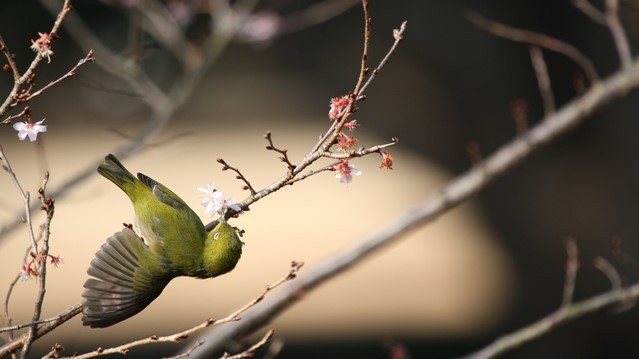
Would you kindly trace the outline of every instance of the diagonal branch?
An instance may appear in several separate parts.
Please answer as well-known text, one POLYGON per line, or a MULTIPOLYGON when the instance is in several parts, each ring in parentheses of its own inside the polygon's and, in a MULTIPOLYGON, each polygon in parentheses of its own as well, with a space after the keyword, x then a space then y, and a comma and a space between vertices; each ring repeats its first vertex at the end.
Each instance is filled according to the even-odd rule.
MULTIPOLYGON (((624 97, 632 90, 639 88, 639 61, 635 61, 630 68, 619 71, 613 75, 595 84, 581 97, 569 103, 551 115, 547 116, 527 133, 520 135, 503 146, 494 153, 465 173, 452 180, 410 211, 356 246, 334 256, 321 263, 293 283, 244 314, 242 321, 219 328, 211 334, 204 345, 207 352, 220 350, 229 340, 252 332, 268 323, 282 312, 293 306, 300 298, 300 293, 307 293, 328 280, 353 266, 381 248, 403 237, 414 230, 433 221, 453 208, 464 202, 496 180, 500 175, 509 170, 546 144, 580 124, 594 112, 613 101, 624 97)), ((610 293, 583 303, 581 307, 571 307, 585 310, 593 310, 614 301, 610 293)), ((639 295, 639 285, 614 294, 639 295)))
POLYGON ((499 338, 488 346, 476 352, 462 358, 465 359, 484 359, 496 357, 537 338, 549 332, 556 327, 567 323, 588 314, 594 313, 607 308, 615 304, 622 304, 630 298, 635 298, 639 297, 639 284, 635 284, 624 289, 613 290, 567 306, 562 307, 553 313, 532 324, 499 338))

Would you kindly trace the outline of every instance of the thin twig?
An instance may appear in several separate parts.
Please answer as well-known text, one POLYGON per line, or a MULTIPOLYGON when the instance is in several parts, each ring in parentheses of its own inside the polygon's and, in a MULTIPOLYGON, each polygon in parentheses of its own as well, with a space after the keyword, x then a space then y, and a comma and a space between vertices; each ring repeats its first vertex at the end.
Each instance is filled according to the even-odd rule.
POLYGON ((222 158, 217 158, 217 162, 223 165, 222 169, 223 171, 230 170, 236 173, 236 179, 243 181, 245 183, 245 187, 242 189, 248 189, 253 196, 256 193, 253 187, 248 179, 243 175, 239 169, 231 166, 226 163, 222 158))
MULTIPOLYGON (((270 131, 267 131, 264 137, 268 142, 266 149, 269 150, 276 152, 282 155, 279 159, 286 164, 289 171, 294 171, 295 167, 290 161, 288 157, 288 150, 286 149, 280 149, 275 146, 272 139, 272 135, 270 131)), ((254 192, 251 193, 254 194, 254 192)))
POLYGON ((580 10, 586 15, 594 22, 607 27, 607 22, 606 15, 587 0, 573 0, 573 4, 576 8, 580 10))
POLYGON ((608 308, 613 305, 623 303, 630 298, 635 298, 639 297, 639 283, 624 289, 612 290, 585 300, 577 302, 561 308, 555 312, 531 324, 499 338, 491 344, 476 352, 463 357, 465 359, 483 359, 492 358, 505 353, 546 334, 558 326, 592 313, 608 308))
POLYGON ((540 93, 542 97, 544 112, 545 115, 549 115, 554 112, 555 108, 554 94, 552 90, 550 78, 546 64, 541 49, 535 46, 530 46, 529 49, 531 60, 535 72, 540 93))
POLYGON ((384 144, 374 146, 367 148, 360 148, 360 149, 347 152, 338 153, 334 152, 322 152, 319 154, 323 157, 335 159, 345 159, 361 157, 374 153, 380 153, 383 149, 394 145, 398 143, 397 139, 393 138, 392 142, 384 144))
POLYGON ((606 260, 602 257, 596 257, 593 262, 594 266, 602 272, 607 277, 611 284, 613 290, 617 290, 622 288, 623 284, 620 276, 617 270, 606 260))
POLYGON ((570 44, 547 35, 527 30, 520 29, 505 25, 495 21, 486 18, 473 11, 466 11, 465 14, 466 19, 479 28, 498 36, 514 41, 537 46, 543 48, 565 55, 581 67, 589 81, 592 84, 599 81, 599 76, 593 63, 581 52, 577 48, 570 44))
POLYGON ((262 338, 262 339, 244 351, 240 353, 233 355, 229 355, 226 352, 220 359, 235 359, 252 358, 256 350, 262 347, 272 338, 274 332, 271 328, 262 338))
POLYGON ((360 100, 363 95, 368 87, 381 71, 381 70, 388 62, 391 56, 395 51, 400 42, 403 40, 405 32, 407 28, 407 21, 403 21, 399 28, 393 31, 394 42, 390 48, 366 81, 362 86, 360 90, 357 95, 360 100))
POLYGON ((13 55, 9 49, 3 37, 1 35, 0 37, 0 49, 6 58, 12 73, 14 79, 14 83, 17 83, 19 79, 20 75, 15 59, 13 55))
MULTIPOLYGON (((26 265, 28 259, 31 253, 31 246, 29 245, 25 250, 22 260, 23 266, 20 273, 18 273, 10 283, 6 292, 4 301, 3 305, 4 313, 8 327, 12 325, 12 318, 9 312, 9 305, 11 296, 14 288, 19 283, 21 279, 25 269, 24 265, 26 265)), ((9 330, 8 336, 9 340, 14 340, 13 330, 9 330)), ((27 324, 26 326, 31 325, 27 324)))
POLYGON ((618 0, 606 0, 605 3, 606 8, 605 15, 607 24, 613 38, 619 57, 622 68, 628 68, 632 62, 632 56, 629 43, 623 27, 620 21, 618 11, 618 0))
POLYGON ((78 62, 73 68, 63 75, 57 79, 50 82, 39 90, 33 93, 24 99, 25 101, 29 101, 39 96, 47 90, 52 87, 57 85, 64 80, 76 75, 76 71, 82 66, 89 62, 95 62, 95 59, 93 50, 90 50, 85 57, 78 61, 78 62))
POLYGON ((173 356, 169 357, 165 357, 162 359, 175 359, 186 358, 190 356, 195 350, 196 349, 201 346, 204 342, 203 340, 196 340, 189 348, 188 350, 180 354, 173 356))
MULTIPOLYGON (((3 313, 5 317, 8 327, 11 328, 12 324, 12 319, 11 315, 9 311, 9 305, 11 296, 14 288, 21 278, 20 273, 14 277, 14 278, 9 284, 3 303, 3 313)), ((8 329, 9 333, 8 334, 8 340, 14 340, 13 329, 8 329)), ((30 246, 27 251, 29 253, 30 246)))
MULTIPOLYGON (((605 275, 606 275, 610 282, 613 290, 619 290, 623 288, 623 282, 621 277, 618 271, 606 260, 602 257, 596 257, 593 262, 594 266, 598 269, 605 275)), ((636 305, 638 298, 634 297, 630 297, 614 306, 611 306, 608 310, 609 313, 618 314, 622 313, 632 308, 636 305)))
POLYGON ((35 324, 37 325, 49 323, 54 321, 58 319, 55 317, 53 318, 44 319, 33 322, 19 324, 5 327, 0 327, 0 333, 10 331, 18 330, 35 324))
POLYGON ((562 307, 570 305, 573 299, 574 292, 577 273, 579 266, 579 255, 578 248, 576 242, 573 238, 567 238, 565 245, 567 254, 566 267, 565 281, 563 294, 562 299, 562 307))
POLYGON ((312 169, 305 173, 297 175, 296 177, 291 179, 287 184, 288 185, 292 185, 297 182, 301 181, 305 179, 323 172, 332 171, 334 171, 335 166, 341 162, 338 161, 317 169, 312 169))
POLYGON ((50 226, 53 218, 55 205, 54 199, 46 197, 46 188, 49 178, 48 170, 44 176, 42 184, 39 190, 39 198, 42 205, 42 209, 46 214, 46 219, 43 225, 43 233, 42 246, 39 252, 36 252, 36 263, 38 270, 38 277, 39 288, 34 305, 34 311, 32 319, 32 324, 29 329, 20 358, 27 358, 32 344, 37 338, 36 333, 42 310, 46 288, 47 261, 49 252, 50 226))
MULTIPOLYGON (((82 307, 79 303, 70 307, 55 317, 45 321, 48 322, 39 327, 35 335, 36 338, 40 338, 77 315, 82 312, 82 307)), ((3 345, 0 349, 0 359, 22 348, 28 335, 26 333, 19 338, 3 345)))
POLYGON ((25 225, 27 229, 31 243, 32 252, 37 253, 38 251, 38 247, 33 230, 31 220, 30 192, 24 190, 11 166, 9 161, 1 145, 0 146, 0 162, 2 162, 2 166, 9 175, 17 189, 25 205, 24 217, 22 217, 22 221, 25 225))
POLYGON ((357 99, 358 98, 365 80, 368 74, 369 69, 368 64, 368 55, 370 43, 371 29, 371 24, 372 20, 369 14, 369 5, 367 0, 362 0, 362 4, 364 20, 364 43, 360 63, 360 69, 357 83, 353 91, 354 98, 357 99))
POLYGON ((6 120, 0 121, 0 125, 3 125, 10 124, 13 120, 18 118, 29 119, 32 117, 31 114, 31 109, 29 106, 25 106, 25 107, 20 113, 8 116, 8 117, 4 119, 6 120))

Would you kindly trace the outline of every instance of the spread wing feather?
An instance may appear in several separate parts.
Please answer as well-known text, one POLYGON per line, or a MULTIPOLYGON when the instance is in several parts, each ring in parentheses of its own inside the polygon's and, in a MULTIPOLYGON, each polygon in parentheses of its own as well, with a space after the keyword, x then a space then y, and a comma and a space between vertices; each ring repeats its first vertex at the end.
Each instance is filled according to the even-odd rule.
POLYGON ((168 279, 153 280, 155 276, 140 264, 141 259, 152 254, 150 250, 139 236, 129 228, 125 228, 107 239, 93 259, 87 272, 91 277, 84 283, 83 300, 83 324, 92 327, 105 327, 115 324, 136 314, 145 308, 157 297, 168 282, 168 279))

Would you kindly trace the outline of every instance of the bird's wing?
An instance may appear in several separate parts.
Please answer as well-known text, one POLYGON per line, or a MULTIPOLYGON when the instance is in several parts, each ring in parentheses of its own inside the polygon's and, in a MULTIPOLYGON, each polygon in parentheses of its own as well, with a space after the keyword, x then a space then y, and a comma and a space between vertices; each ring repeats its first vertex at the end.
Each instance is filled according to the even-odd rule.
POLYGON ((150 188, 154 196, 164 203, 174 208, 182 210, 186 209, 190 210, 190 207, 184 202, 176 194, 160 183, 149 177, 141 173, 138 173, 138 177, 140 181, 150 188))
POLYGON ((149 264, 149 258, 152 254, 150 250, 139 236, 129 228, 125 228, 107 239, 95 256, 91 263, 87 273, 95 278, 88 278, 84 284, 83 299, 83 314, 82 321, 84 325, 94 327, 107 327, 133 316, 142 310, 154 300, 162 291, 171 278, 161 275, 161 271, 149 264))

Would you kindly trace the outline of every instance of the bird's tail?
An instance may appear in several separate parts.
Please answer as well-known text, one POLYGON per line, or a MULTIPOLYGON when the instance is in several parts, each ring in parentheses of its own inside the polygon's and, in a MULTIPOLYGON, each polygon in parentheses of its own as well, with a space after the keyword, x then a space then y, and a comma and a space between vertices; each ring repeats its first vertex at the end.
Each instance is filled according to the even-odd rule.
POLYGON ((137 234, 127 227, 107 239, 95 256, 91 263, 87 273, 96 278, 88 278, 84 284, 83 299, 83 314, 82 321, 85 326, 96 327, 107 327, 124 320, 138 313, 151 303, 162 291, 171 279, 159 277, 140 263, 151 255, 151 251, 137 234))
POLYGON ((131 174, 114 155, 110 154, 105 157, 104 162, 98 166, 98 173, 108 179, 115 184, 126 193, 128 194, 132 192, 138 179, 131 174))

